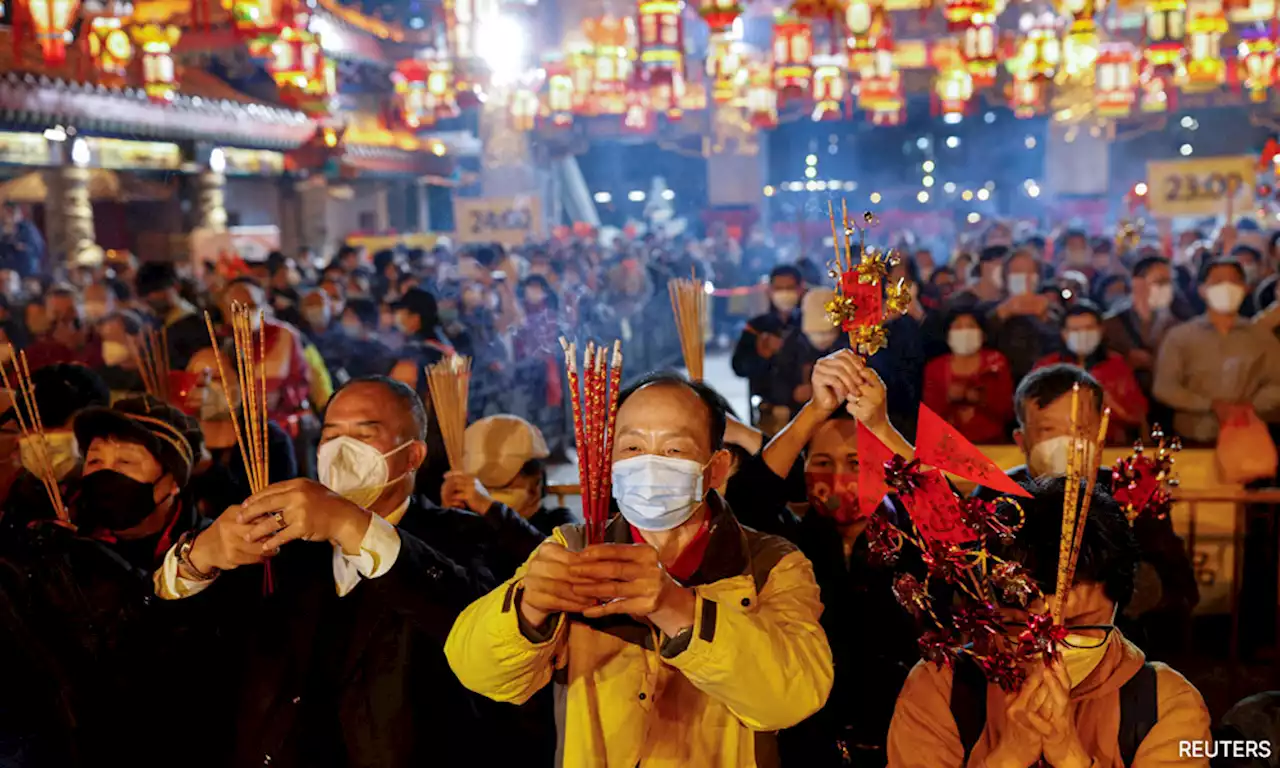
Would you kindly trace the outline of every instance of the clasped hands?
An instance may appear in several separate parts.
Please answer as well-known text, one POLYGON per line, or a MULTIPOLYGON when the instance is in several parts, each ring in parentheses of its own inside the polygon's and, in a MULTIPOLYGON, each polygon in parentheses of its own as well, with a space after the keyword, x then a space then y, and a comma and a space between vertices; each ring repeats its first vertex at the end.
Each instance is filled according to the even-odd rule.
POLYGON ((1082 745, 1075 727, 1070 698, 1071 683, 1064 663, 1058 657, 1051 664, 1033 668, 1020 691, 1006 702, 1006 723, 998 745, 986 761, 989 768, 1024 768, 1035 763, 1041 756, 1056 768, 1088 768, 1092 761, 1082 745))
POLYGON ((320 483, 306 479, 295 479, 272 485, 253 495, 242 504, 229 507, 206 529, 197 536, 190 552, 191 564, 201 571, 226 570, 262 562, 276 554, 283 545, 296 540, 333 543, 349 554, 356 554, 370 523, 372 513, 339 496, 320 483))
POLYGON ((696 597, 693 590, 679 585, 663 567, 654 548, 646 544, 596 544, 574 553, 556 542, 548 541, 541 544, 530 561, 522 582, 521 615, 531 626, 540 627, 555 613, 579 613, 588 618, 627 613, 638 619, 649 621, 670 637, 693 624, 696 597))

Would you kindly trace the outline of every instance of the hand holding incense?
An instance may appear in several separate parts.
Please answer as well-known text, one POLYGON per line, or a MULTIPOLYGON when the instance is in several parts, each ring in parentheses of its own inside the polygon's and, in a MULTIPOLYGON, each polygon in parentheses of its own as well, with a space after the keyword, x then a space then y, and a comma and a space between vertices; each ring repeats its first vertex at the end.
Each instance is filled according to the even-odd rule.
POLYGON ((60 486, 49 451, 42 419, 38 407, 25 350, 16 354, 13 347, 9 345, 10 359, 14 361, 14 373, 17 385, 16 391, 2 365, 0 368, 0 380, 11 395, 13 409, 18 423, 21 436, 30 440, 34 447, 37 466, 35 474, 39 477, 48 496, 58 522, 64 526, 71 527, 70 517, 62 498, 60 486), (23 412, 24 407, 26 411, 25 418, 23 412))

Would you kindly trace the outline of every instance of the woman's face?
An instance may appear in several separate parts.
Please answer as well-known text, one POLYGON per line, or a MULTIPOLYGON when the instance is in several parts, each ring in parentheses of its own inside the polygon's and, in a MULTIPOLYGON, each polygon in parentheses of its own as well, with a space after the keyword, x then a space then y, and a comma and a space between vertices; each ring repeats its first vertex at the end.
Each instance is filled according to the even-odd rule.
POLYGON ((950 327, 951 330, 964 330, 973 329, 982 330, 978 322, 973 316, 967 315, 960 315, 955 318, 950 327))

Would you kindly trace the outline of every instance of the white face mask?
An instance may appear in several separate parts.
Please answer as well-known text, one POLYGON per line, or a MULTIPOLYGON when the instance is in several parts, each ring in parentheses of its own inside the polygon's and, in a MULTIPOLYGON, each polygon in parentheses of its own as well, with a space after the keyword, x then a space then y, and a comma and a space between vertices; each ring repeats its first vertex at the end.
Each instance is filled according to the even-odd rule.
POLYGON ((947 343, 953 354, 961 356, 972 355, 981 349, 983 340, 982 331, 976 328, 956 328, 948 331, 947 338, 947 343))
MULTIPOLYGON (((1035 478, 1060 477, 1066 476, 1067 466, 1072 440, 1071 436, 1061 435, 1041 442, 1032 447, 1028 460, 1028 469, 1035 478)), ((1086 465, 1090 464, 1094 447, 1087 441, 1081 441, 1086 465)))
POLYGON ((1148 297, 1149 306, 1154 310, 1163 310, 1169 308, 1172 304, 1174 296, 1174 291, 1172 283, 1157 283, 1150 286, 1148 297))
POLYGON ((794 290, 776 290, 771 292, 771 300, 772 304, 779 312, 788 313, 794 310, 799 304, 799 292, 794 290))
POLYGON ((1086 357, 1094 352, 1100 344, 1102 339, 1101 330, 1078 330, 1076 331, 1068 331, 1065 342, 1068 349, 1077 356, 1086 357))
POLYGON ((1220 314, 1232 314, 1237 313, 1247 293, 1244 287, 1234 283, 1218 283, 1205 288, 1205 301, 1213 311, 1220 314))
POLYGON ((130 359, 131 354, 127 345, 118 341, 104 340, 102 343, 102 355, 104 364, 108 366, 118 366, 124 363, 130 359))
POLYGON ((348 436, 342 436, 320 444, 317 454, 317 472, 319 481, 332 491, 355 504, 366 508, 376 502, 386 488, 402 479, 405 474, 388 481, 389 472, 387 458, 412 444, 407 442, 383 455, 374 447, 348 436))
POLYGON ((51 464, 56 478, 60 480, 73 470, 81 458, 74 432, 55 432, 44 434, 45 446, 43 452, 36 441, 41 439, 36 435, 20 437, 19 447, 22 466, 33 475, 41 476, 45 454, 51 464))
POLYGON ((541 497, 530 488, 521 486, 489 489, 489 495, 495 500, 509 507, 526 519, 538 511, 541 505, 541 497))
POLYGON ((837 340, 838 333, 835 329, 830 331, 806 331, 805 336, 813 347, 818 350, 825 350, 830 348, 832 344, 837 340))
POLYGON ((694 461, 646 454, 616 462, 612 468, 612 494, 624 518, 638 529, 648 531, 664 531, 674 529, 688 520, 703 500, 703 466, 694 461))
POLYGON ((1030 294, 1036 289, 1037 281, 1035 275, 1019 274, 1009 274, 1007 281, 1009 294, 1014 296, 1030 294))

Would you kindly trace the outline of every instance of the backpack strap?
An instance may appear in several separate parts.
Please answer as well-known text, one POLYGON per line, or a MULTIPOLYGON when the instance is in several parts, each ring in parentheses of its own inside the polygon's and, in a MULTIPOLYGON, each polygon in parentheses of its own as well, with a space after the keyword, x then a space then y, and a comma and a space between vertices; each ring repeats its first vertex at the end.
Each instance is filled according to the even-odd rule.
POLYGON ((1120 721, 1118 735, 1120 753, 1125 766, 1131 766, 1140 745, 1150 731, 1158 721, 1158 695, 1156 670, 1152 663, 1146 662, 1135 675, 1126 682, 1120 690, 1120 721))
POLYGON ((968 655, 959 657, 954 666, 950 703, 951 713, 957 727, 964 752, 964 759, 966 764, 973 748, 981 736, 986 724, 987 704, 987 680, 981 669, 968 655))

